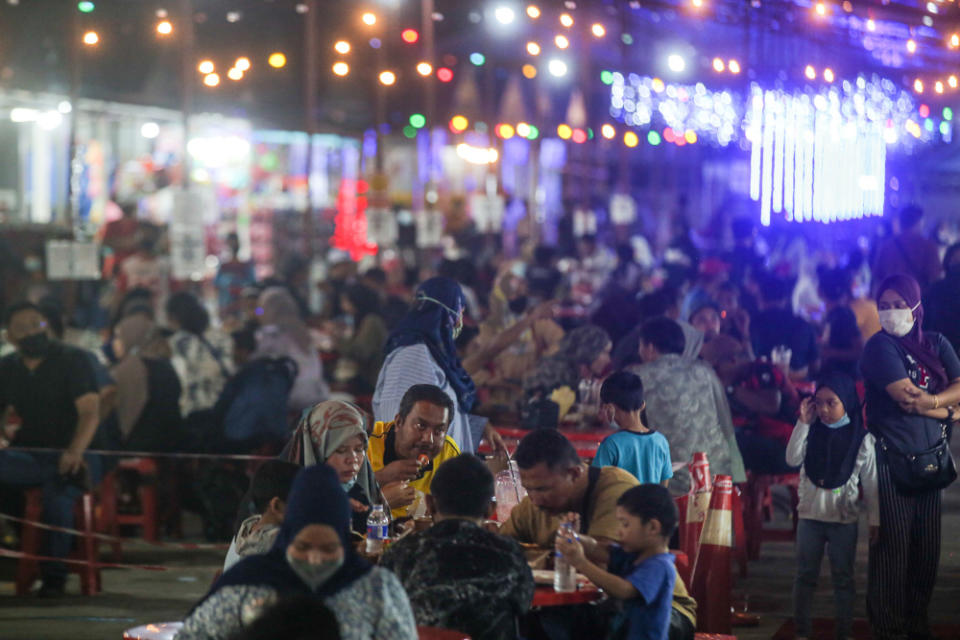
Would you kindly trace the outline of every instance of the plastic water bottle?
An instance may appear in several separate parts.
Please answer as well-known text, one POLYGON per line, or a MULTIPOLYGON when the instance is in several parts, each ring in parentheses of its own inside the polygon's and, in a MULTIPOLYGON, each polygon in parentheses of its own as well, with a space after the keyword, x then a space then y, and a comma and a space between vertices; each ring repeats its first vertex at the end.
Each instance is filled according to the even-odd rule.
POLYGON ((378 504, 373 506, 367 521, 366 554, 380 554, 383 550, 384 542, 388 536, 389 519, 382 506, 378 504))
MULTIPOLYGON (((554 570, 554 591, 563 593, 576 591, 576 569, 563 556, 561 552, 556 551, 554 570)), ((568 538, 578 538, 570 523, 565 523, 561 526, 559 535, 568 538)))

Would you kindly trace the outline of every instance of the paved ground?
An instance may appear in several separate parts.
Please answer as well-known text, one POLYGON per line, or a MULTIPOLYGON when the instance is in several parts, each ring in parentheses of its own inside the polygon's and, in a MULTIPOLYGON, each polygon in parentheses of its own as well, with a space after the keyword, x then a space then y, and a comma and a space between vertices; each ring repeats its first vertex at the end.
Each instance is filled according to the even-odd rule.
MULTIPOLYGON (((168 569, 164 572, 108 570, 103 574, 104 592, 88 599, 75 594, 57 602, 14 597, 11 581, 13 562, 6 560, 0 561, 0 640, 120 640, 124 629, 146 623, 179 619, 206 590, 221 561, 220 553, 207 551, 173 551, 129 548, 124 557, 126 562, 160 564, 168 569)), ((769 543, 763 546, 761 560, 750 564, 748 579, 737 581, 734 594, 739 606, 761 615, 761 625, 757 628, 736 630, 738 638, 745 640, 769 639, 791 614, 790 595, 793 576, 792 544, 769 543)), ((939 581, 931 611, 933 622, 960 624, 960 507, 960 485, 954 485, 945 494, 944 543, 939 581)), ((828 567, 825 561, 814 615, 828 617, 833 614, 828 567)), ((866 582, 866 532, 861 530, 857 583, 860 594, 855 615, 864 617, 863 594, 866 582)), ((68 586, 68 592, 79 593, 79 584, 74 576, 68 586)), ((197 522, 187 519, 187 531, 198 531, 197 522)))

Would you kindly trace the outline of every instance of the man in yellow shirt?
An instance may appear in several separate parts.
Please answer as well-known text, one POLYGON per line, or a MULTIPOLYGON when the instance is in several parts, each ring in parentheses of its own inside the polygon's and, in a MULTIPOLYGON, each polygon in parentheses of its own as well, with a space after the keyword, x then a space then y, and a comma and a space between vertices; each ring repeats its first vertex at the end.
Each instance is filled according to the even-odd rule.
POLYGON ((376 422, 368 444, 368 457, 377 480, 391 509, 393 519, 407 516, 407 507, 415 498, 415 490, 430 495, 430 484, 436 470, 443 462, 460 454, 457 444, 447 433, 454 413, 453 402, 443 390, 435 385, 421 384, 410 387, 401 400, 397 415, 392 423, 376 422))

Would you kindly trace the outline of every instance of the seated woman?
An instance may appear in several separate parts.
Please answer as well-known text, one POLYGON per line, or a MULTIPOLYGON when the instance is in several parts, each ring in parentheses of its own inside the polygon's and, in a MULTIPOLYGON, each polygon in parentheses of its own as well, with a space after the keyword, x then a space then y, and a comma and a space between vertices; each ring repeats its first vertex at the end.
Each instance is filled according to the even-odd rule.
POLYGON ((282 455, 286 459, 297 464, 308 466, 324 462, 335 470, 350 500, 352 514, 352 530, 362 536, 366 530, 366 521, 371 504, 383 504, 385 497, 388 504, 394 507, 406 506, 414 500, 415 491, 399 482, 387 484, 381 492, 366 454, 368 444, 364 415, 354 406, 344 401, 326 401, 317 404, 303 416, 282 455))
POLYGON ((181 417, 179 406, 181 387, 177 374, 170 360, 158 349, 157 328, 147 316, 139 313, 123 318, 113 330, 112 350, 119 362, 109 371, 116 384, 115 429, 107 428, 111 441, 110 445, 133 451, 172 451, 177 449, 181 432, 181 417))
MULTIPOLYGON (((542 360, 524 379, 524 390, 528 401, 535 400, 551 400, 554 393, 566 387, 571 393, 576 393, 581 379, 600 377, 611 364, 612 341, 604 330, 594 325, 587 325, 576 329, 564 336, 555 354, 542 360)), ((558 405, 564 404, 567 410, 570 406, 569 400, 565 402, 561 400, 558 405)), ((558 415, 561 419, 566 411, 562 406, 558 415)))
POLYGON ((356 554, 349 540, 350 510, 338 473, 323 464, 303 468, 295 479, 279 535, 270 553, 245 558, 221 577, 208 594, 189 614, 175 640, 225 640, 250 625, 262 612, 279 599, 302 595, 315 598, 334 611, 344 640, 416 640, 417 632, 409 601, 401 584, 391 572, 370 565, 356 554))

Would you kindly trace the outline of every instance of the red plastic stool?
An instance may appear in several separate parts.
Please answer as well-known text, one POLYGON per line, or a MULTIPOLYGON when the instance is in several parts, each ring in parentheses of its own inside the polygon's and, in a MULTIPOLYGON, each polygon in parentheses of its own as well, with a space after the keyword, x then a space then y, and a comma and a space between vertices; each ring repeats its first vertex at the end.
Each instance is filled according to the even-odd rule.
MULTIPOLYGON (((75 519, 78 528, 86 534, 80 539, 79 550, 71 554, 71 558, 85 561, 88 564, 68 564, 69 570, 78 573, 81 579, 81 591, 83 595, 93 595, 99 592, 101 587, 100 569, 97 565, 97 546, 92 535, 94 531, 94 498, 92 493, 88 492, 81 495, 75 510, 75 519)), ((33 583, 40 575, 39 561, 28 558, 19 558, 17 567, 15 581, 15 593, 19 596, 27 595, 33 583)), ((42 488, 32 488, 25 491, 25 506, 23 519, 31 521, 40 521, 42 517, 42 488)), ((24 522, 21 532, 21 551, 26 554, 41 555, 40 540, 41 529, 24 522)))
POLYGON ((773 475, 748 473, 748 479, 744 510, 746 514, 745 521, 747 548, 747 555, 750 560, 759 559, 760 549, 763 541, 790 541, 795 540, 798 521, 797 509, 799 501, 798 496, 799 473, 773 475), (788 487, 791 495, 792 519, 792 529, 781 531, 765 530, 763 524, 772 518, 772 501, 770 487, 780 485, 788 487))
MULTIPOLYGON (((116 469, 105 476, 100 487, 102 523, 100 529, 113 536, 119 536, 119 528, 126 525, 142 527, 144 540, 158 541, 158 517, 156 484, 158 472, 156 462, 149 458, 127 458, 119 461, 116 469), (130 514, 119 513, 117 508, 118 500, 116 484, 116 473, 120 470, 131 470, 137 472, 140 477, 138 489, 140 504, 140 513, 130 514)), ((121 542, 112 542, 114 560, 119 563, 122 549, 121 542)))

